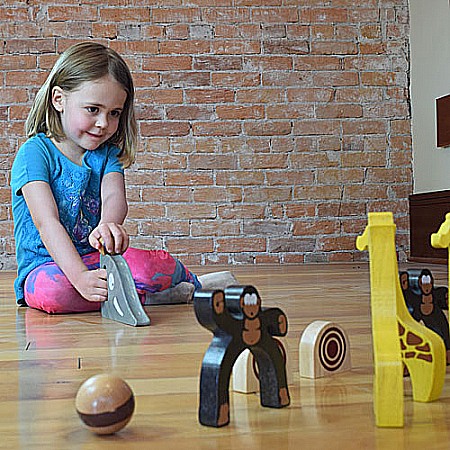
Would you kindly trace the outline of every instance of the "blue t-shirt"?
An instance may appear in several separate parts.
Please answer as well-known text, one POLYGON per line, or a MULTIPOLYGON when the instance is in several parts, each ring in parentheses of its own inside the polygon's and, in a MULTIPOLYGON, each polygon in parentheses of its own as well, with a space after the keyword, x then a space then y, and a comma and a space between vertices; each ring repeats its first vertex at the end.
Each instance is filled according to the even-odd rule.
POLYGON ((28 274, 36 267, 52 260, 42 241, 38 231, 34 224, 21 190, 24 185, 33 181, 43 181, 49 184, 55 199, 61 221, 80 255, 94 251, 88 241, 89 234, 99 223, 101 212, 101 183, 104 175, 111 172, 123 172, 123 168, 118 158, 119 148, 106 143, 95 150, 84 152, 81 166, 74 163, 61 153, 49 138, 41 133, 26 141, 20 148, 13 163, 11 173, 12 205, 18 274, 14 286, 17 302, 24 305, 23 285, 28 274))

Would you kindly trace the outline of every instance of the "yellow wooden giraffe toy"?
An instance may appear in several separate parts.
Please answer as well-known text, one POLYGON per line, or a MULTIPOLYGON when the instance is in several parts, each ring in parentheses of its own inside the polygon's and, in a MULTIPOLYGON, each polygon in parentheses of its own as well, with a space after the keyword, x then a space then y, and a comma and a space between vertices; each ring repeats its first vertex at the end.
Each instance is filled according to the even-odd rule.
POLYGON ((445 221, 440 225, 439 230, 435 233, 431 234, 431 245, 435 248, 448 248, 448 252, 449 256, 448 263, 449 264, 448 277, 449 281, 448 286, 450 290, 450 213, 447 213, 445 217, 445 221))
POLYGON ((406 366, 410 374, 414 401, 429 402, 439 398, 443 386, 446 368, 445 347, 441 338, 434 332, 415 321, 408 312, 400 285, 395 244, 395 226, 392 213, 369 213, 367 226, 363 234, 357 238, 356 245, 359 250, 368 249, 370 260, 371 303, 375 374, 374 383, 374 405, 376 425, 382 427, 402 427, 404 422, 403 405, 403 362, 406 366))

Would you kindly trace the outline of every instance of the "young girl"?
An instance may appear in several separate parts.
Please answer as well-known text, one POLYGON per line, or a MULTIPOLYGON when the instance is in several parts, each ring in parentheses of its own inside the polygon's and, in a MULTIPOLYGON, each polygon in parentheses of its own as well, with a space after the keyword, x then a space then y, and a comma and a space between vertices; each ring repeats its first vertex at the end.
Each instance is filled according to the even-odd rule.
MULTIPOLYGON (((125 192, 124 171, 134 160, 137 137, 134 109, 134 85, 129 69, 124 61, 115 51, 97 43, 80 43, 71 47, 60 56, 46 81, 37 94, 26 123, 27 140, 18 151, 11 171, 12 203, 18 272, 14 286, 18 304, 25 305, 51 313, 66 313, 98 310, 102 302, 107 300, 106 270, 99 267, 99 251, 103 245, 108 253, 122 253, 128 263, 143 303, 154 294, 173 287, 189 286, 187 296, 203 285, 181 262, 162 250, 144 250, 128 248, 129 238, 123 224, 128 210, 125 192)), ((229 284, 234 278, 223 273, 205 280, 210 289, 216 282, 229 284)))

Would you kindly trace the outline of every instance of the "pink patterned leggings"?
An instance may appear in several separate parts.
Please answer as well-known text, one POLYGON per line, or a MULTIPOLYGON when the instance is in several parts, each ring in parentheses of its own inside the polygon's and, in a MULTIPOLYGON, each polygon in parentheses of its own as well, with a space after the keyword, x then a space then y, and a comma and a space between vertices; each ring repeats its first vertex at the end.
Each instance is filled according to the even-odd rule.
MULTIPOLYGON (((55 263, 51 262, 42 265, 33 270, 27 277, 25 284, 25 300, 28 306, 53 314, 95 311, 100 309, 101 303, 88 301, 82 297, 55 263)), ((192 274, 182 263, 167 252, 162 250, 147 250, 128 248, 123 255, 129 266, 142 302, 145 297, 145 293, 152 293, 161 291, 174 286, 184 281, 192 283, 197 289, 202 287, 196 275, 192 274)), ((99 268, 100 255, 97 251, 83 256, 82 258, 88 269, 93 270, 99 268)))

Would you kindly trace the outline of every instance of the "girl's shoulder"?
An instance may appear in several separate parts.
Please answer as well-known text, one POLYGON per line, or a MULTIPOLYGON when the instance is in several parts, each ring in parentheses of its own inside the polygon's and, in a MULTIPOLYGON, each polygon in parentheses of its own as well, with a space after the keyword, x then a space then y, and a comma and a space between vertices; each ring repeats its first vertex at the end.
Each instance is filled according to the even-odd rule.
POLYGON ((33 154, 52 154, 53 144, 51 140, 42 133, 33 136, 29 138, 21 145, 19 149, 19 153, 26 152, 29 157, 33 154))

